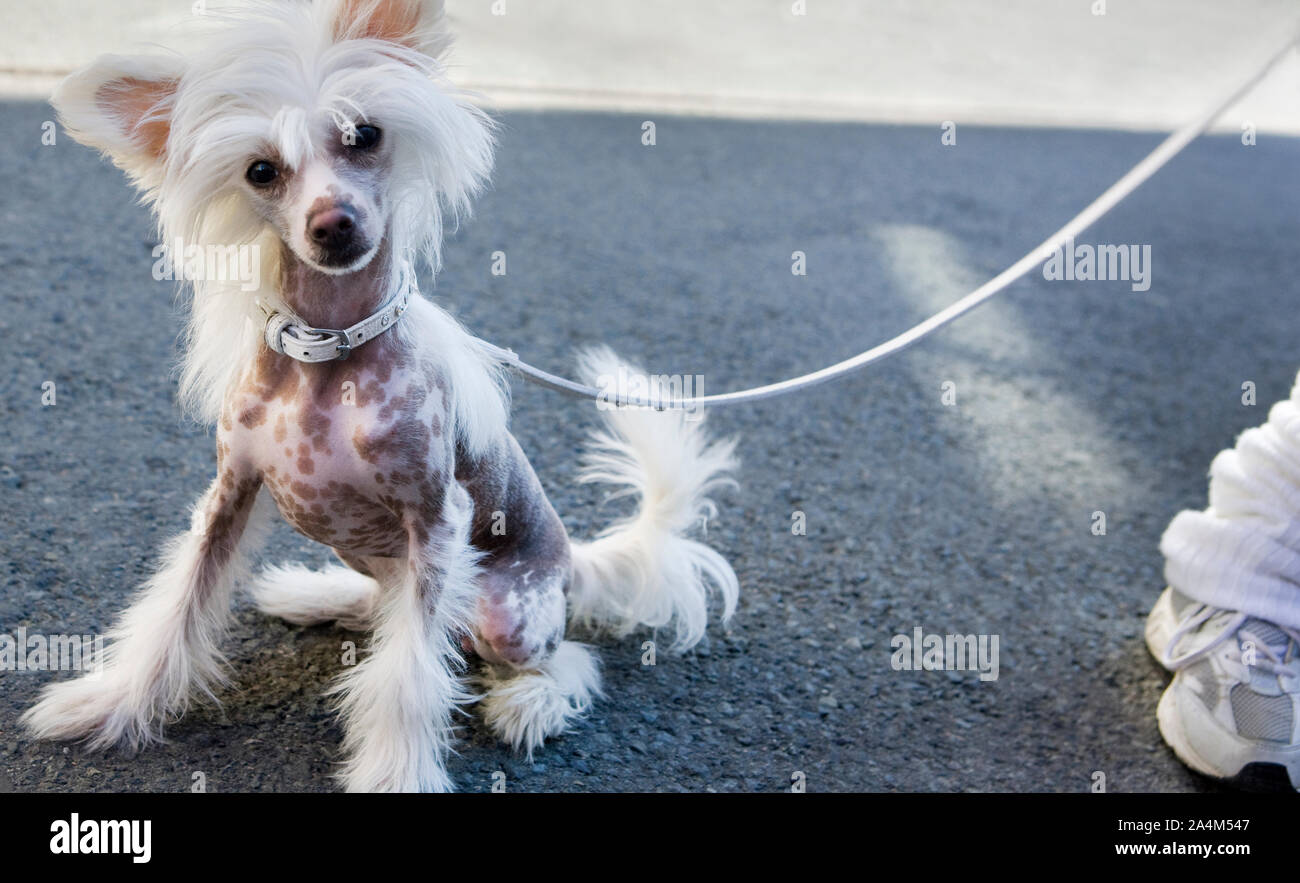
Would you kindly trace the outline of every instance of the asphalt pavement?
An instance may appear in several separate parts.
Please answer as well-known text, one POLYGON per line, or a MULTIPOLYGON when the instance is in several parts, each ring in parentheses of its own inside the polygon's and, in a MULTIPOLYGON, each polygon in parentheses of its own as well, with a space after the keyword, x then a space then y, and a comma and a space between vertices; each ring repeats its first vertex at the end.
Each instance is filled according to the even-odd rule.
MULTIPOLYGON (((463 791, 489 791, 499 770, 512 791, 781 791, 801 772, 808 791, 1087 791, 1100 771, 1110 791, 1191 791, 1216 787, 1183 768, 1160 741, 1153 712, 1167 678, 1141 645, 1142 619, 1162 587, 1158 536, 1179 508, 1203 505, 1209 459, 1288 391, 1298 365, 1293 321, 1300 140, 1217 136, 1200 140, 1079 242, 1151 245, 1151 288, 1139 292, 1127 281, 1047 281, 1037 272, 977 313, 869 372, 795 396, 714 413, 715 431, 741 437, 742 489, 725 495, 708 539, 734 563, 743 589, 738 614, 695 652, 642 665, 642 635, 599 642, 607 695, 572 733, 547 745, 530 763, 499 746, 474 718, 450 769, 463 791), (896 670, 892 639, 923 633, 998 636, 999 674, 896 670), (1244 382, 1255 384, 1257 406, 1242 405, 1244 382)), ((493 188, 445 247, 446 266, 429 290, 476 332, 548 369, 569 371, 575 348, 600 341, 662 373, 701 375, 705 392, 723 392, 818 368, 895 334, 999 271, 1061 224, 1159 141, 1156 134, 959 127, 956 147, 941 145, 939 128, 656 118, 656 145, 642 145, 642 115, 507 113, 493 188), (507 253, 507 276, 492 276, 493 251, 507 253), (805 254, 806 276, 791 273, 794 252, 805 254)), ((118 171, 66 137, 42 146, 43 102, 3 103, 7 137, 0 149, 0 599, 0 633, 93 634, 106 629, 215 471, 211 432, 180 417, 172 371, 180 319, 169 284, 151 279, 152 223, 118 171)), ((15 722, 52 673, 0 672, 0 785, 18 790, 183 791, 201 774, 209 791, 331 791, 341 732, 321 694, 339 670, 342 642, 363 638, 334 627, 296 628, 259 614, 241 597, 227 648, 236 686, 168 728, 169 744, 134 756, 29 740, 15 722)), ((573 479, 591 407, 516 383, 513 427, 572 534, 588 537, 620 510, 573 479)), ((326 562, 328 553, 278 526, 266 558, 326 562)))

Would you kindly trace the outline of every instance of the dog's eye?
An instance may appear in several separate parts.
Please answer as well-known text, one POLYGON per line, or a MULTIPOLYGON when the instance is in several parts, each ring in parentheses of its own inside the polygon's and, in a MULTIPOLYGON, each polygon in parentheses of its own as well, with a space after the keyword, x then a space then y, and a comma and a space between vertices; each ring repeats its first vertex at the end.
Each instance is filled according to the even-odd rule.
POLYGON ((262 187, 269 185, 278 177, 278 169, 268 161, 257 161, 250 166, 246 173, 247 180, 255 186, 262 187))
POLYGON ((379 142, 382 134, 380 129, 371 125, 360 125, 355 128, 351 138, 345 140, 345 144, 349 147, 356 150, 369 150, 374 148, 379 142))

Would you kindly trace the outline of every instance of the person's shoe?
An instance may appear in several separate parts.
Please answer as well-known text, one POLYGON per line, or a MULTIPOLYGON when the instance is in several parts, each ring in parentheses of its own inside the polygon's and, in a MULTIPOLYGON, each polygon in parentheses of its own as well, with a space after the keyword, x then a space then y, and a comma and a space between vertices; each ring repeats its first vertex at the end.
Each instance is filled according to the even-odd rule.
POLYGON ((1147 621, 1147 645, 1159 661, 1176 675, 1158 705, 1158 725, 1163 738, 1186 765, 1205 776, 1258 786, 1284 778, 1289 787, 1300 791, 1300 633, 1242 613, 1215 608, 1187 599, 1167 588, 1147 621))
POLYGON ((1181 620, 1188 611, 1199 603, 1179 593, 1171 587, 1167 587, 1162 593, 1147 618, 1145 628, 1145 641, 1151 655, 1163 664, 1162 656, 1181 620))

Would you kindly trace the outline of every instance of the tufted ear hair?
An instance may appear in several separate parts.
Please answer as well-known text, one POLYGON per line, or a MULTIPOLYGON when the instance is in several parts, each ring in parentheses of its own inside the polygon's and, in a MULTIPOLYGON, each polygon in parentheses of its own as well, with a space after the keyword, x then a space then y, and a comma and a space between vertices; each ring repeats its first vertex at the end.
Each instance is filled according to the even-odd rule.
POLYGON ((173 104, 183 71, 181 59, 168 56, 126 56, 106 55, 67 77, 54 92, 52 102, 65 129, 78 141, 101 150, 146 189, 156 185, 170 135, 173 104))
POLYGON ((440 58, 451 43, 450 35, 443 25, 444 0, 338 0, 334 18, 334 34, 336 40, 356 39, 376 39, 413 49, 435 59, 440 58))

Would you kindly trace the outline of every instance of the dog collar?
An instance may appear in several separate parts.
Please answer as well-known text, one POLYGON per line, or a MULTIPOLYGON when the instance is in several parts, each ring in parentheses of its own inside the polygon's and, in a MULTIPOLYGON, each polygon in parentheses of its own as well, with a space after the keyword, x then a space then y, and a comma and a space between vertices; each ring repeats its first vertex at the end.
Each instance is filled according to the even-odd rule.
POLYGON ((395 326, 408 307, 412 295, 418 291, 414 271, 408 266, 403 266, 402 271, 403 280, 396 293, 371 315, 346 329, 316 328, 300 323, 291 315, 277 311, 259 301, 259 306, 266 317, 263 336, 264 342, 273 351, 305 363, 316 363, 347 359, 354 349, 379 336, 395 326))

